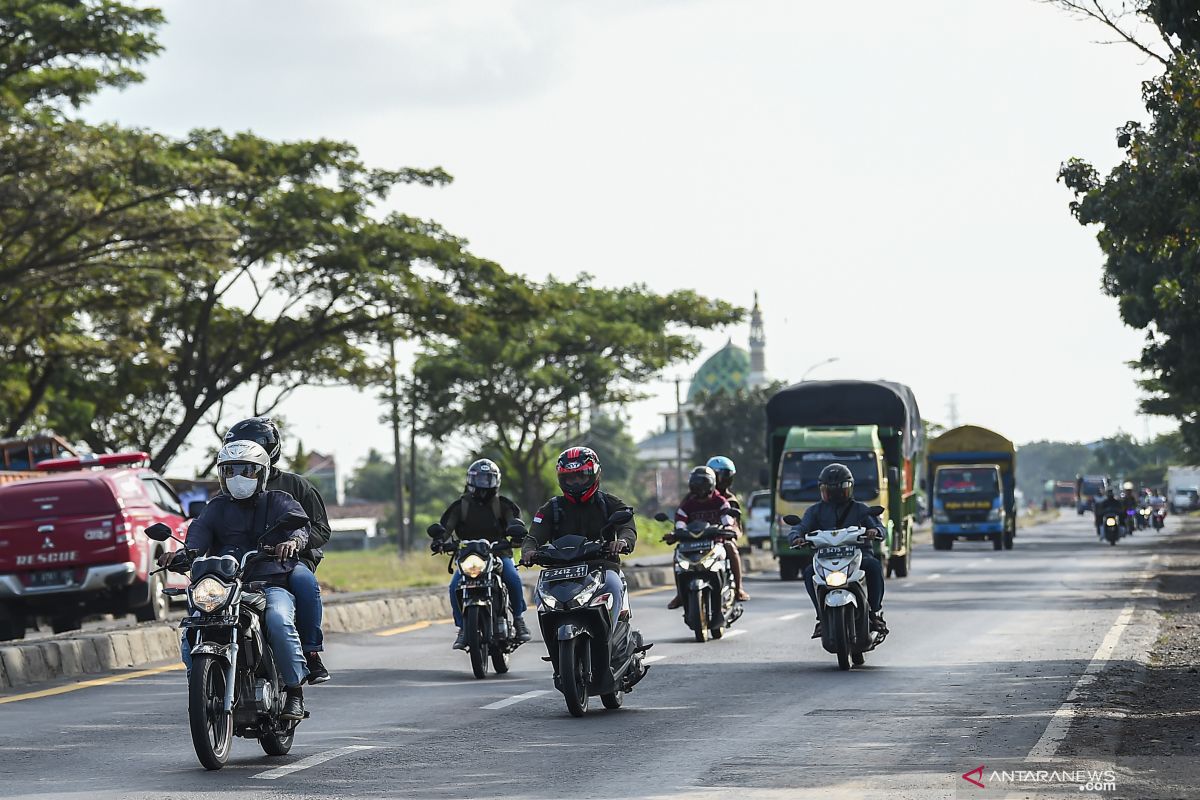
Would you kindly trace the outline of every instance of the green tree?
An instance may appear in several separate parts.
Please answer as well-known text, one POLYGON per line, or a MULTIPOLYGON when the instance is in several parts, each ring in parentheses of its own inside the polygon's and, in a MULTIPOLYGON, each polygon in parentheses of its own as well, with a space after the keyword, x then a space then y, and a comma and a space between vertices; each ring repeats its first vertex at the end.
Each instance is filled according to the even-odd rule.
POLYGON ((753 488, 760 488, 760 472, 768 468, 768 454, 766 448, 766 425, 765 408, 767 400, 785 384, 779 382, 755 388, 740 389, 735 392, 700 393, 695 402, 695 408, 689 414, 695 442, 692 457, 695 464, 703 464, 714 455, 725 455, 733 460, 738 470, 735 487, 743 493, 753 488))
POLYGON ((603 469, 602 480, 606 490, 616 494, 628 503, 636 505, 643 501, 642 492, 634 483, 640 465, 636 442, 629 433, 627 421, 616 413, 603 412, 593 415, 587 430, 581 435, 569 441, 563 439, 562 448, 578 445, 592 448, 600 457, 603 469))
POLYGON ((642 395, 641 385, 665 367, 694 356, 699 346, 687 332, 737 322, 745 311, 685 290, 659 296, 640 285, 611 290, 594 286, 587 275, 569 283, 552 279, 540 284, 505 275, 481 301, 477 320, 453 342, 429 342, 420 352, 414 369, 426 412, 424 428, 437 441, 455 432, 492 445, 502 466, 513 478, 514 499, 529 509, 545 500, 547 471, 555 454, 551 443, 560 442, 583 399, 616 410, 642 395))
POLYGON ((372 448, 362 463, 355 468, 346 485, 347 497, 374 502, 393 502, 395 497, 395 485, 393 463, 385 460, 382 454, 372 448))

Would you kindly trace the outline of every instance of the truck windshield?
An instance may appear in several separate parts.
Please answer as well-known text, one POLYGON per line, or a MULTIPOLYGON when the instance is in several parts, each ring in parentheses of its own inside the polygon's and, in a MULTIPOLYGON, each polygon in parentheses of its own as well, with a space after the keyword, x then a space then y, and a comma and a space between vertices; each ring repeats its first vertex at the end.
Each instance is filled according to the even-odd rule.
POLYGON ((994 495, 998 493, 998 486, 997 473, 994 469, 940 469, 937 474, 937 490, 939 494, 985 494, 994 495))
POLYGON ((780 477, 780 498, 790 502, 820 500, 818 480, 821 469, 833 463, 841 463, 850 469, 855 479, 854 499, 867 500, 875 498, 879 491, 875 452, 868 451, 794 452, 784 453, 780 477))
POLYGON ((1088 481, 1086 480, 1082 482, 1081 490, 1083 495, 1099 495, 1105 493, 1105 488, 1102 482, 1096 481, 1088 481))

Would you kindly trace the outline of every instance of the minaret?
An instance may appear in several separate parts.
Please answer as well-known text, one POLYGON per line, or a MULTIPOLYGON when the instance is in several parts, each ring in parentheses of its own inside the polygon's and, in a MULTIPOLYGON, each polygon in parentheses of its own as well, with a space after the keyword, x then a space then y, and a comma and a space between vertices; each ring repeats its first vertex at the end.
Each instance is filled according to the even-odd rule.
POLYGON ((758 293, 754 292, 754 303, 751 314, 749 339, 751 364, 748 385, 753 388, 764 385, 767 381, 765 365, 765 338, 762 315, 758 300, 758 293))

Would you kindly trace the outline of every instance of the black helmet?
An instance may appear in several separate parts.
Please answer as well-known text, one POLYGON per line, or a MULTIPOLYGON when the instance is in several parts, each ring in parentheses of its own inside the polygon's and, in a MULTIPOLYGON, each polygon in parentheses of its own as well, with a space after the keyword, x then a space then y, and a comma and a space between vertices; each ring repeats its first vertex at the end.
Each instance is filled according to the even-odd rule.
POLYGON ((710 495, 716 487, 716 477, 714 472, 709 466, 696 466, 689 475, 688 484, 689 491, 696 496, 701 497, 710 495))
POLYGON ((581 503, 590 501, 598 489, 601 469, 597 454, 591 449, 586 447, 572 447, 562 452, 557 460, 556 469, 560 488, 567 499, 572 502, 581 503))
POLYGON ((242 440, 255 442, 262 446, 269 456, 271 465, 275 466, 279 460, 281 452, 281 439, 280 432, 276 424, 268 417, 253 417, 241 421, 230 427, 224 438, 225 443, 242 440))
POLYGON ((845 502, 853 497, 854 479, 852 472, 844 465, 839 463, 832 463, 823 468, 818 478, 820 494, 823 501, 837 503, 845 502))
POLYGON ((466 485, 468 491, 476 501, 483 503, 491 500, 500 486, 501 480, 501 471, 497 464, 491 460, 486 458, 477 460, 468 467, 466 485))

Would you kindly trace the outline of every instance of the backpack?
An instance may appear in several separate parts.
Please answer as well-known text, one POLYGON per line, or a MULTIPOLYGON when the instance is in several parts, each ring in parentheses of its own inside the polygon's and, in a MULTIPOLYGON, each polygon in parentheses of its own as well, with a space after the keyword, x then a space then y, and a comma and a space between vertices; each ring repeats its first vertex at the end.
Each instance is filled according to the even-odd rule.
MULTIPOLYGON (((552 525, 553 532, 556 539, 563 512, 561 501, 563 500, 562 496, 556 496, 551 499, 552 525)), ((596 492, 602 505, 602 509, 606 520, 610 516, 608 500, 608 495, 603 492, 596 492)))
MULTIPOLYGON (((511 522, 516 516, 513 512, 516 507, 511 501, 501 502, 501 497, 498 493, 492 497, 491 504, 494 519, 501 534, 506 533, 507 523, 511 522)), ((469 499, 465 493, 460 499, 460 523, 466 521, 469 510, 469 499)))

